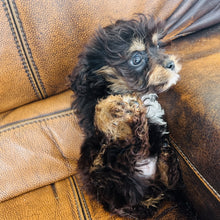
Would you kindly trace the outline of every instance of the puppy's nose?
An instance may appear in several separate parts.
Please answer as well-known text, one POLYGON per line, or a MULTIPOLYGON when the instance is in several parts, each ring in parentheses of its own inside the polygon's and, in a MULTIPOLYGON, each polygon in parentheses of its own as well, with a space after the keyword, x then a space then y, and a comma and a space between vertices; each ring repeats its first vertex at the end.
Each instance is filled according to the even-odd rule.
POLYGON ((175 69, 175 63, 173 61, 169 61, 165 64, 165 68, 173 70, 175 69))

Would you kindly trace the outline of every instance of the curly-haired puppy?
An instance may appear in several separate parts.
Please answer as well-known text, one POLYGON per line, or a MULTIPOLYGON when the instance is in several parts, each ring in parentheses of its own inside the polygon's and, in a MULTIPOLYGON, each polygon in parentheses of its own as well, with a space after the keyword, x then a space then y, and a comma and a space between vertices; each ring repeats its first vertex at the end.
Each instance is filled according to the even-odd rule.
POLYGON ((159 47, 159 41, 163 34, 154 19, 147 19, 144 15, 140 15, 138 19, 128 20, 119 20, 114 24, 99 29, 84 50, 79 56, 79 61, 70 78, 71 88, 74 92, 75 96, 75 100, 72 105, 76 110, 79 120, 80 125, 83 129, 87 136, 91 136, 94 132, 94 125, 93 125, 95 106, 98 100, 112 94, 121 94, 135 92, 141 96, 148 93, 159 93, 169 89, 172 85, 176 83, 179 77, 178 73, 180 69, 180 67, 175 56, 164 54, 159 47))
POLYGON ((79 61, 70 78, 71 88, 74 92, 75 99, 73 105, 79 119, 79 123, 86 135, 86 139, 81 149, 81 154, 78 166, 83 182, 91 193, 104 205, 105 209, 123 216, 130 216, 138 218, 144 218, 150 215, 154 206, 162 199, 165 189, 172 188, 176 183, 179 177, 178 164, 174 153, 167 143, 166 138, 166 123, 162 118, 164 112, 157 100, 156 94, 167 90, 178 81, 180 66, 175 56, 164 54, 158 44, 163 33, 153 19, 148 19, 142 14, 136 19, 128 20, 119 20, 114 24, 99 29, 79 57, 79 61))
MULTIPOLYGON (((149 139, 150 120, 156 120, 162 122, 162 115, 154 114, 155 106, 160 107, 156 100, 155 94, 146 97, 149 107, 146 108, 143 102, 137 95, 111 95, 104 99, 100 100, 96 106, 95 111, 94 120, 95 132, 93 136, 86 139, 81 150, 81 156, 78 163, 79 170, 84 186, 89 194, 90 194, 102 204, 106 210, 118 215, 141 219, 146 218, 152 215, 160 201, 165 198, 169 190, 175 187, 179 179, 179 172, 178 163, 174 151, 165 142, 157 147, 151 145, 149 139)), ((162 127, 161 132, 154 133, 154 138, 161 140, 166 135, 164 123, 156 125, 162 127)))

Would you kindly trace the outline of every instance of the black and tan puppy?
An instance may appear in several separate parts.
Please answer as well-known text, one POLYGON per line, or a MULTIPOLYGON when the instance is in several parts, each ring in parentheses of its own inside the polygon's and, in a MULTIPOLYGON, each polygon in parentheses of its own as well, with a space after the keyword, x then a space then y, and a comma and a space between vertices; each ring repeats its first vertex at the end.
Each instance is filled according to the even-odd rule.
POLYGON ((81 149, 81 154, 78 165, 79 171, 85 186, 91 194, 103 204, 106 210, 124 216, 130 216, 136 218, 145 218, 150 216, 154 207, 163 197, 167 189, 174 187, 178 180, 179 176, 178 164, 174 152, 168 145, 166 139, 166 123, 163 119, 164 112, 157 100, 156 94, 167 90, 178 81, 180 66, 174 56, 164 54, 159 47, 159 42, 161 35, 158 25, 151 19, 147 19, 143 14, 136 19, 125 21, 120 19, 114 24, 99 29, 79 57, 79 61, 70 78, 71 88, 74 92, 75 99, 73 105, 79 119, 79 123, 86 135, 86 139, 81 149))
POLYGON ((169 89, 172 85, 176 83, 179 77, 178 73, 181 68, 174 56, 164 54, 159 47, 159 41, 162 34, 159 29, 160 29, 153 19, 147 19, 144 15, 140 15, 138 19, 128 20, 130 21, 119 20, 114 24, 99 29, 79 57, 79 61, 70 78, 71 88, 74 92, 75 96, 75 100, 73 104, 80 121, 80 125, 84 130, 88 137, 94 133, 94 125, 93 125, 95 106, 99 99, 106 97, 110 94, 122 94, 135 92, 141 96, 148 93, 159 93, 169 89))
MULTIPOLYGON (((161 142, 166 134, 164 125, 157 124, 157 126, 163 128, 154 133, 154 138, 160 140, 155 150, 151 145, 149 139, 149 133, 151 117, 146 117, 146 113, 153 116, 152 109, 147 109, 144 105, 143 101, 136 95, 111 95, 96 104, 94 119, 95 132, 93 136, 86 139, 81 150, 81 156, 78 163, 79 172, 83 181, 83 185, 89 193, 103 205, 106 210, 118 215, 140 219, 144 219, 152 215, 161 200, 166 198, 168 191, 174 188, 179 180, 179 172, 178 163, 174 151, 165 142, 161 142)), ((156 100, 151 96, 152 100, 148 103, 151 108, 156 100)))

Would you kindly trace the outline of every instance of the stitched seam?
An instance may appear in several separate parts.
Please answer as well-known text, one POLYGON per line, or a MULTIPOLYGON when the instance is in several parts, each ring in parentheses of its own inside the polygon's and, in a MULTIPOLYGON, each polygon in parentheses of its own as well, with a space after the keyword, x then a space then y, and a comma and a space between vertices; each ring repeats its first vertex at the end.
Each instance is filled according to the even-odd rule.
POLYGON ((78 200, 77 200, 78 194, 77 196, 76 188, 74 191, 75 186, 74 188, 74 182, 72 178, 72 182, 70 178, 69 177, 70 186, 71 186, 74 198, 77 210, 79 219, 81 220, 82 219, 79 208, 80 203, 78 206, 78 202, 76 202, 80 199, 78 197, 78 200))
POLYGON ((25 71, 37 98, 42 99, 46 98, 47 96, 45 89, 41 80, 40 77, 39 73, 32 56, 30 48, 27 42, 26 36, 22 26, 22 23, 19 17, 18 11, 15 3, 14 0, 12 2, 12 3, 8 0, 2 0, 4 9, 11 29, 12 35, 14 39, 23 67, 25 71))
POLYGON ((80 196, 80 192, 77 186, 77 184, 75 179, 73 176, 71 177, 74 185, 75 190, 77 194, 78 199, 79 201, 83 216, 85 220, 87 219, 85 211, 83 207, 82 201, 80 196))
POLYGON ((12 125, 4 127, 1 129, 0 130, 0 134, 23 127, 29 125, 43 122, 44 121, 52 120, 53 119, 60 118, 68 116, 70 116, 74 115, 74 114, 73 110, 65 110, 67 111, 51 114, 53 115, 48 115, 35 118, 24 120, 26 121, 21 121, 12 125))
MULTIPOLYGON (((81 190, 76 183, 77 192, 78 191, 80 192, 78 193, 82 196, 80 197, 84 205, 83 208, 84 206, 83 211, 85 209, 84 213, 85 211, 87 215, 90 220, 92 220, 90 212, 88 207, 84 196, 81 190)), ((75 182, 77 182, 77 178, 75 177, 71 177, 73 178, 75 182)))
POLYGON ((20 17, 18 12, 17 7, 14 0, 12 2, 12 3, 16 18, 17 18, 16 20, 19 25, 16 26, 19 26, 18 31, 20 30, 21 34, 20 36, 22 36, 21 39, 22 43, 23 41, 25 46, 24 49, 28 50, 26 51, 28 52, 24 51, 26 55, 27 59, 29 65, 33 76, 35 80, 40 93, 41 93, 42 97, 43 98, 47 98, 47 94, 45 88, 41 79, 40 76, 38 69, 34 61, 31 50, 27 41, 26 35, 24 31, 20 17))
POLYGON ((175 143, 173 138, 171 137, 170 139, 171 143, 181 157, 185 162, 191 169, 193 172, 201 181, 208 190, 209 191, 210 191, 213 196, 220 202, 220 195, 214 188, 203 176, 198 170, 187 157, 184 153, 175 143))
POLYGON ((13 37, 18 51, 19 56, 20 56, 22 64, 29 80, 34 91, 37 98, 41 98, 40 95, 36 89, 34 83, 33 79, 32 79, 30 74, 29 73, 29 69, 26 63, 25 58, 23 54, 21 48, 21 44, 20 46, 19 42, 15 29, 13 24, 12 19, 10 16, 11 12, 10 14, 9 11, 8 6, 7 6, 5 1, 3 0, 2 0, 3 4, 2 5, 6 14, 12 34, 13 37))
POLYGON ((81 207, 84 219, 87 219, 86 216, 82 203, 81 197, 80 196, 80 192, 79 191, 74 177, 72 175, 72 178, 75 189, 77 193, 78 198, 80 203, 80 207, 81 207))

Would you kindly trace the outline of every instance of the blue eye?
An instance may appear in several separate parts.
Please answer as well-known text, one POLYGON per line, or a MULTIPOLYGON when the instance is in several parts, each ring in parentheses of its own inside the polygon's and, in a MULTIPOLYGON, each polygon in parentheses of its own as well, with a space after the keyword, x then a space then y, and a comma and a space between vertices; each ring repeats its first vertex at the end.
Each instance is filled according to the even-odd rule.
POLYGON ((132 56, 132 60, 131 61, 134 66, 139 65, 141 62, 143 58, 141 54, 137 53, 136 53, 132 56))
POLYGON ((129 65, 133 67, 138 71, 139 70, 141 71, 146 66, 148 61, 148 57, 145 51, 135 51, 131 56, 129 60, 128 61, 129 65))

